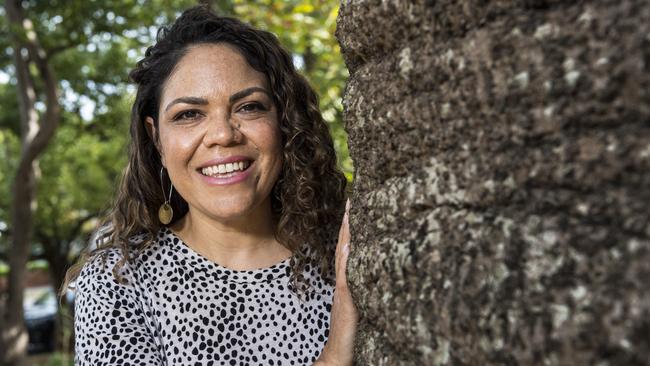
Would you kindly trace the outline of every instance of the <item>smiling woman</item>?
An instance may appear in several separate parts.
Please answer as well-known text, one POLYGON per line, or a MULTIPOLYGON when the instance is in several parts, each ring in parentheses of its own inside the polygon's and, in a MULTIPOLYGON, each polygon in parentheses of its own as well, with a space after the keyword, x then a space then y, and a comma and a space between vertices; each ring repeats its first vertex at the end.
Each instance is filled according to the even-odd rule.
POLYGON ((346 179, 337 166, 332 139, 318 109, 318 99, 308 83, 295 71, 290 57, 272 34, 252 28, 236 19, 219 17, 203 6, 186 10, 171 27, 160 30, 156 45, 151 46, 130 76, 139 87, 132 111, 130 159, 112 211, 101 231, 100 243, 69 271, 67 281, 76 280, 75 323, 77 365, 170 365, 193 364, 265 365, 350 364, 357 316, 345 280, 349 235, 344 206, 346 179))

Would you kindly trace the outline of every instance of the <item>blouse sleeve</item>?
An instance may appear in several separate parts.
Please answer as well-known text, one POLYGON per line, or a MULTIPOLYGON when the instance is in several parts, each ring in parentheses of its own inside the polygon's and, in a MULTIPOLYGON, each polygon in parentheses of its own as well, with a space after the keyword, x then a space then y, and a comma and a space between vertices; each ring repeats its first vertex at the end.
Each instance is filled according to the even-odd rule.
POLYGON ((104 264, 100 255, 85 264, 75 284, 76 290, 74 305, 75 353, 75 365, 80 366, 125 365, 145 365, 160 366, 164 365, 160 352, 160 348, 156 343, 154 335, 148 326, 142 304, 137 291, 133 284, 127 263, 121 272, 128 281, 127 285, 119 283, 113 278, 112 269, 120 255, 117 249, 111 249, 106 254, 106 260, 104 264))

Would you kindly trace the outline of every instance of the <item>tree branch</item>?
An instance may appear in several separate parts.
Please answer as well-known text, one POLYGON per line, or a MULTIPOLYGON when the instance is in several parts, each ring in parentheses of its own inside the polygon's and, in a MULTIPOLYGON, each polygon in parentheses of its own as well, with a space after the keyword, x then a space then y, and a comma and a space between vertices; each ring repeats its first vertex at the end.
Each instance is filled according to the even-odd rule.
POLYGON ((9 20, 16 32, 22 33, 14 36, 15 46, 17 57, 17 69, 21 68, 22 79, 28 87, 22 94, 27 94, 24 105, 26 115, 30 113, 35 113, 34 106, 36 99, 33 80, 30 75, 27 62, 23 59, 21 49, 27 49, 30 58, 36 66, 44 84, 46 111, 37 127, 29 130, 25 136, 21 160, 18 169, 18 173, 30 168, 33 161, 45 148, 59 124, 61 111, 58 96, 57 80, 51 67, 48 62, 47 54, 40 44, 33 23, 25 17, 19 0, 7 0, 5 6, 9 20))

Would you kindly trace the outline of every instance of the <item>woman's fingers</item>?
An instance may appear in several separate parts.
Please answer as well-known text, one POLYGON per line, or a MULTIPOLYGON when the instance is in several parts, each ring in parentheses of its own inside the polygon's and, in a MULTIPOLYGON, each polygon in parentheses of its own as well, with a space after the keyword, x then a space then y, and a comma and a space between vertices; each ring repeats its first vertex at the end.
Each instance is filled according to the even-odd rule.
POLYGON ((349 225, 348 220, 350 203, 349 198, 346 202, 346 208, 345 212, 339 232, 337 245, 335 255, 335 271, 337 279, 340 277, 340 270, 342 267, 345 271, 345 265, 341 266, 341 264, 343 261, 341 257, 345 254, 344 251, 349 251, 349 244, 350 238, 349 225), (346 245, 348 248, 345 249, 346 245))
POLYGON ((353 303, 352 299, 347 283, 346 270, 349 251, 350 233, 348 220, 350 204, 348 199, 346 203, 346 212, 343 219, 339 233, 339 239, 336 250, 335 266, 336 276, 336 285, 333 300, 332 310, 330 322, 330 332, 328 340, 320 359, 327 365, 331 364, 336 365, 351 365, 353 360, 353 350, 358 318, 357 311, 353 303))
POLYGON ((346 206, 345 213, 343 218, 341 227, 339 233, 337 249, 337 252, 342 243, 348 242, 345 240, 349 240, 349 233, 348 220, 350 203, 348 198, 346 202, 346 206))

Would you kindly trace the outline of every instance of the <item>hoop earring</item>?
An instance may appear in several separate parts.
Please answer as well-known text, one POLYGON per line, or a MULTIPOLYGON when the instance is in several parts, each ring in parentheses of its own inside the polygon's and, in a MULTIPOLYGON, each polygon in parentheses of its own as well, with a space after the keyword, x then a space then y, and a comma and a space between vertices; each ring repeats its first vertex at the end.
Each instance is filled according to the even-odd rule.
POLYGON ((164 202, 160 207, 158 212, 158 216, 160 221, 164 226, 170 223, 173 217, 173 210, 171 204, 170 206, 170 201, 173 189, 173 185, 170 179, 170 185, 169 198, 166 197, 163 182, 163 175, 164 167, 161 167, 160 176, 161 188, 163 194, 164 202))

